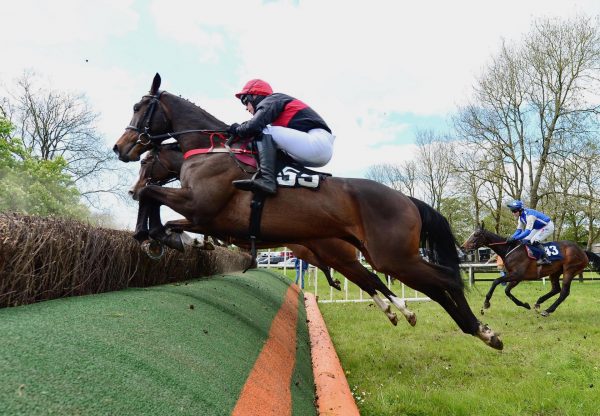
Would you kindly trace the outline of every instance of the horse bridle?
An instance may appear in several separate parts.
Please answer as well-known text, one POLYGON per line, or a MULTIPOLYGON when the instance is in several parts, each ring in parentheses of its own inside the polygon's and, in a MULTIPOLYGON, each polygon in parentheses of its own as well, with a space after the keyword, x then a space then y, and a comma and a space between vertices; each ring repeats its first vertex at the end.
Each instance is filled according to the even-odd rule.
POLYGON ((165 112, 160 101, 160 99, 164 91, 160 91, 156 94, 152 95, 145 95, 141 98, 151 98, 150 102, 139 123, 139 126, 128 125, 125 129, 128 130, 132 130, 138 133, 138 138, 136 143, 145 146, 149 144, 155 144, 169 138, 177 139, 177 136, 190 133, 226 133, 228 129, 222 129, 218 130, 212 129, 199 129, 185 130, 177 132, 169 132, 157 135, 153 135, 150 133, 152 120, 157 106, 161 105, 163 119, 168 126, 170 122, 165 115, 165 112))
MULTIPOLYGON (((152 155, 152 160, 150 169, 150 173, 147 183, 162 186, 166 185, 179 179, 179 173, 168 168, 161 160, 159 156, 160 151, 162 150, 161 146, 169 146, 167 145, 159 145, 153 144, 152 155), (170 173, 174 174, 174 177, 169 179, 163 180, 153 180, 153 173, 156 161, 162 167, 170 173)), ((171 144, 176 146, 178 144, 171 144)))
MULTIPOLYGON (((128 125, 125 130, 132 130, 138 133, 138 139, 136 144, 147 145, 151 143, 154 137, 150 134, 152 119, 158 105, 162 105, 160 102, 160 98, 164 91, 160 91, 158 94, 152 95, 145 95, 141 98, 149 98, 151 99, 140 121, 138 126, 128 125), (143 132, 140 127, 138 127, 143 125, 143 132)), ((163 109, 162 114, 164 121, 168 124, 169 122, 165 115, 163 109)))

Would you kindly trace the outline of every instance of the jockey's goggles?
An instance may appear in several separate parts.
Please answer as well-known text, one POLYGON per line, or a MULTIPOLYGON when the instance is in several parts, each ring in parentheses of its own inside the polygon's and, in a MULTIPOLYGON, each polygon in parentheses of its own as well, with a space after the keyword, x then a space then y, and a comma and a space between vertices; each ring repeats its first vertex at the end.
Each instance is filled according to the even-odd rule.
POLYGON ((240 100, 245 107, 248 104, 250 97, 248 94, 245 94, 240 96, 240 100))

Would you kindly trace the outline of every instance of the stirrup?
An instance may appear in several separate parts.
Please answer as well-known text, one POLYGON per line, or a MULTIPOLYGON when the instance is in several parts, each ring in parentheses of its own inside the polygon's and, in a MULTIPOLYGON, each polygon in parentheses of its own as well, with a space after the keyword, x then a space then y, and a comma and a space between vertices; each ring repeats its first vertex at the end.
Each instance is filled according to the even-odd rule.
POLYGON ((259 179, 237 180, 232 182, 235 187, 242 190, 247 191, 261 192, 272 195, 276 193, 277 188, 276 184, 271 184, 260 177, 259 179))

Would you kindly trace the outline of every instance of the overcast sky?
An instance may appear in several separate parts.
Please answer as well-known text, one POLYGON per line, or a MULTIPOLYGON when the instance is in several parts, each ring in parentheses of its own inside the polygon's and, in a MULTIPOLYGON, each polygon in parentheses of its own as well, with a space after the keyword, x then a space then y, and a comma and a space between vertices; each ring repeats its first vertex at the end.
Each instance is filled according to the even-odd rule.
MULTIPOLYGON (((442 133, 447 127, 448 117, 471 93, 474 80, 503 40, 518 40, 530 27, 533 19, 543 16, 600 15, 600 0, 572 0, 436 1, 350 1, 164 0, 142 1, 125 0, 69 1, 0 0, 1 83, 8 84, 26 69, 32 69, 47 79, 53 88, 85 93, 95 111, 101 114, 98 129, 111 148, 130 119, 132 105, 147 91, 156 72, 161 73, 163 89, 188 98, 227 123, 244 121, 250 116, 233 96, 249 78, 263 78, 276 90, 300 98, 322 115, 337 137, 332 161, 322 169, 340 176, 361 177, 368 166, 378 163, 400 163, 411 156, 415 130, 432 129, 442 133)), ((122 165, 124 169, 137 170, 137 166, 122 165)))

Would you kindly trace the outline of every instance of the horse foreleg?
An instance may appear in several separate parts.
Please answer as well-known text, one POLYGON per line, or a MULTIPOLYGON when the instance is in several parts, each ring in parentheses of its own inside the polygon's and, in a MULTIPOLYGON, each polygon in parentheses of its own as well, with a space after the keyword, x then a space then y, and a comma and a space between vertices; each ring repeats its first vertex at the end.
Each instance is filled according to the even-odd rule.
POLYGON ((188 189, 165 188, 158 186, 150 185, 145 187, 140 191, 139 196, 140 205, 148 206, 147 214, 149 225, 149 233, 151 237, 170 247, 184 252, 184 245, 180 234, 166 232, 160 217, 160 206, 165 205, 185 216, 187 204, 191 200, 188 189))
POLYGON ((519 284, 519 281, 509 281, 505 289, 505 293, 507 297, 508 297, 518 306, 523 307, 527 309, 531 309, 531 307, 528 303, 524 303, 514 296, 511 292, 512 289, 519 284))
POLYGON ((146 204, 139 203, 138 212, 135 230, 133 237, 139 242, 142 242, 148 240, 149 236, 148 219, 149 215, 148 211, 150 207, 150 205, 146 203, 146 204))
POLYGON ((560 294, 556 301, 547 309, 540 314, 543 316, 547 316, 551 313, 555 311, 558 306, 569 296, 570 292, 570 288, 571 282, 575 274, 564 274, 562 289, 560 290, 560 294))
POLYGON ((481 312, 482 316, 484 313, 484 309, 489 309, 490 307, 490 301, 493 295, 494 291, 498 285, 499 284, 508 280, 507 277, 509 276, 508 274, 504 276, 499 278, 498 278, 493 281, 491 286, 485 298, 483 308, 482 306, 481 312))
POLYGON ((539 298, 534 305, 535 309, 539 309, 541 304, 548 299, 559 293, 561 291, 559 279, 562 271, 557 273, 551 274, 549 277, 551 284, 551 290, 547 293, 539 298))

